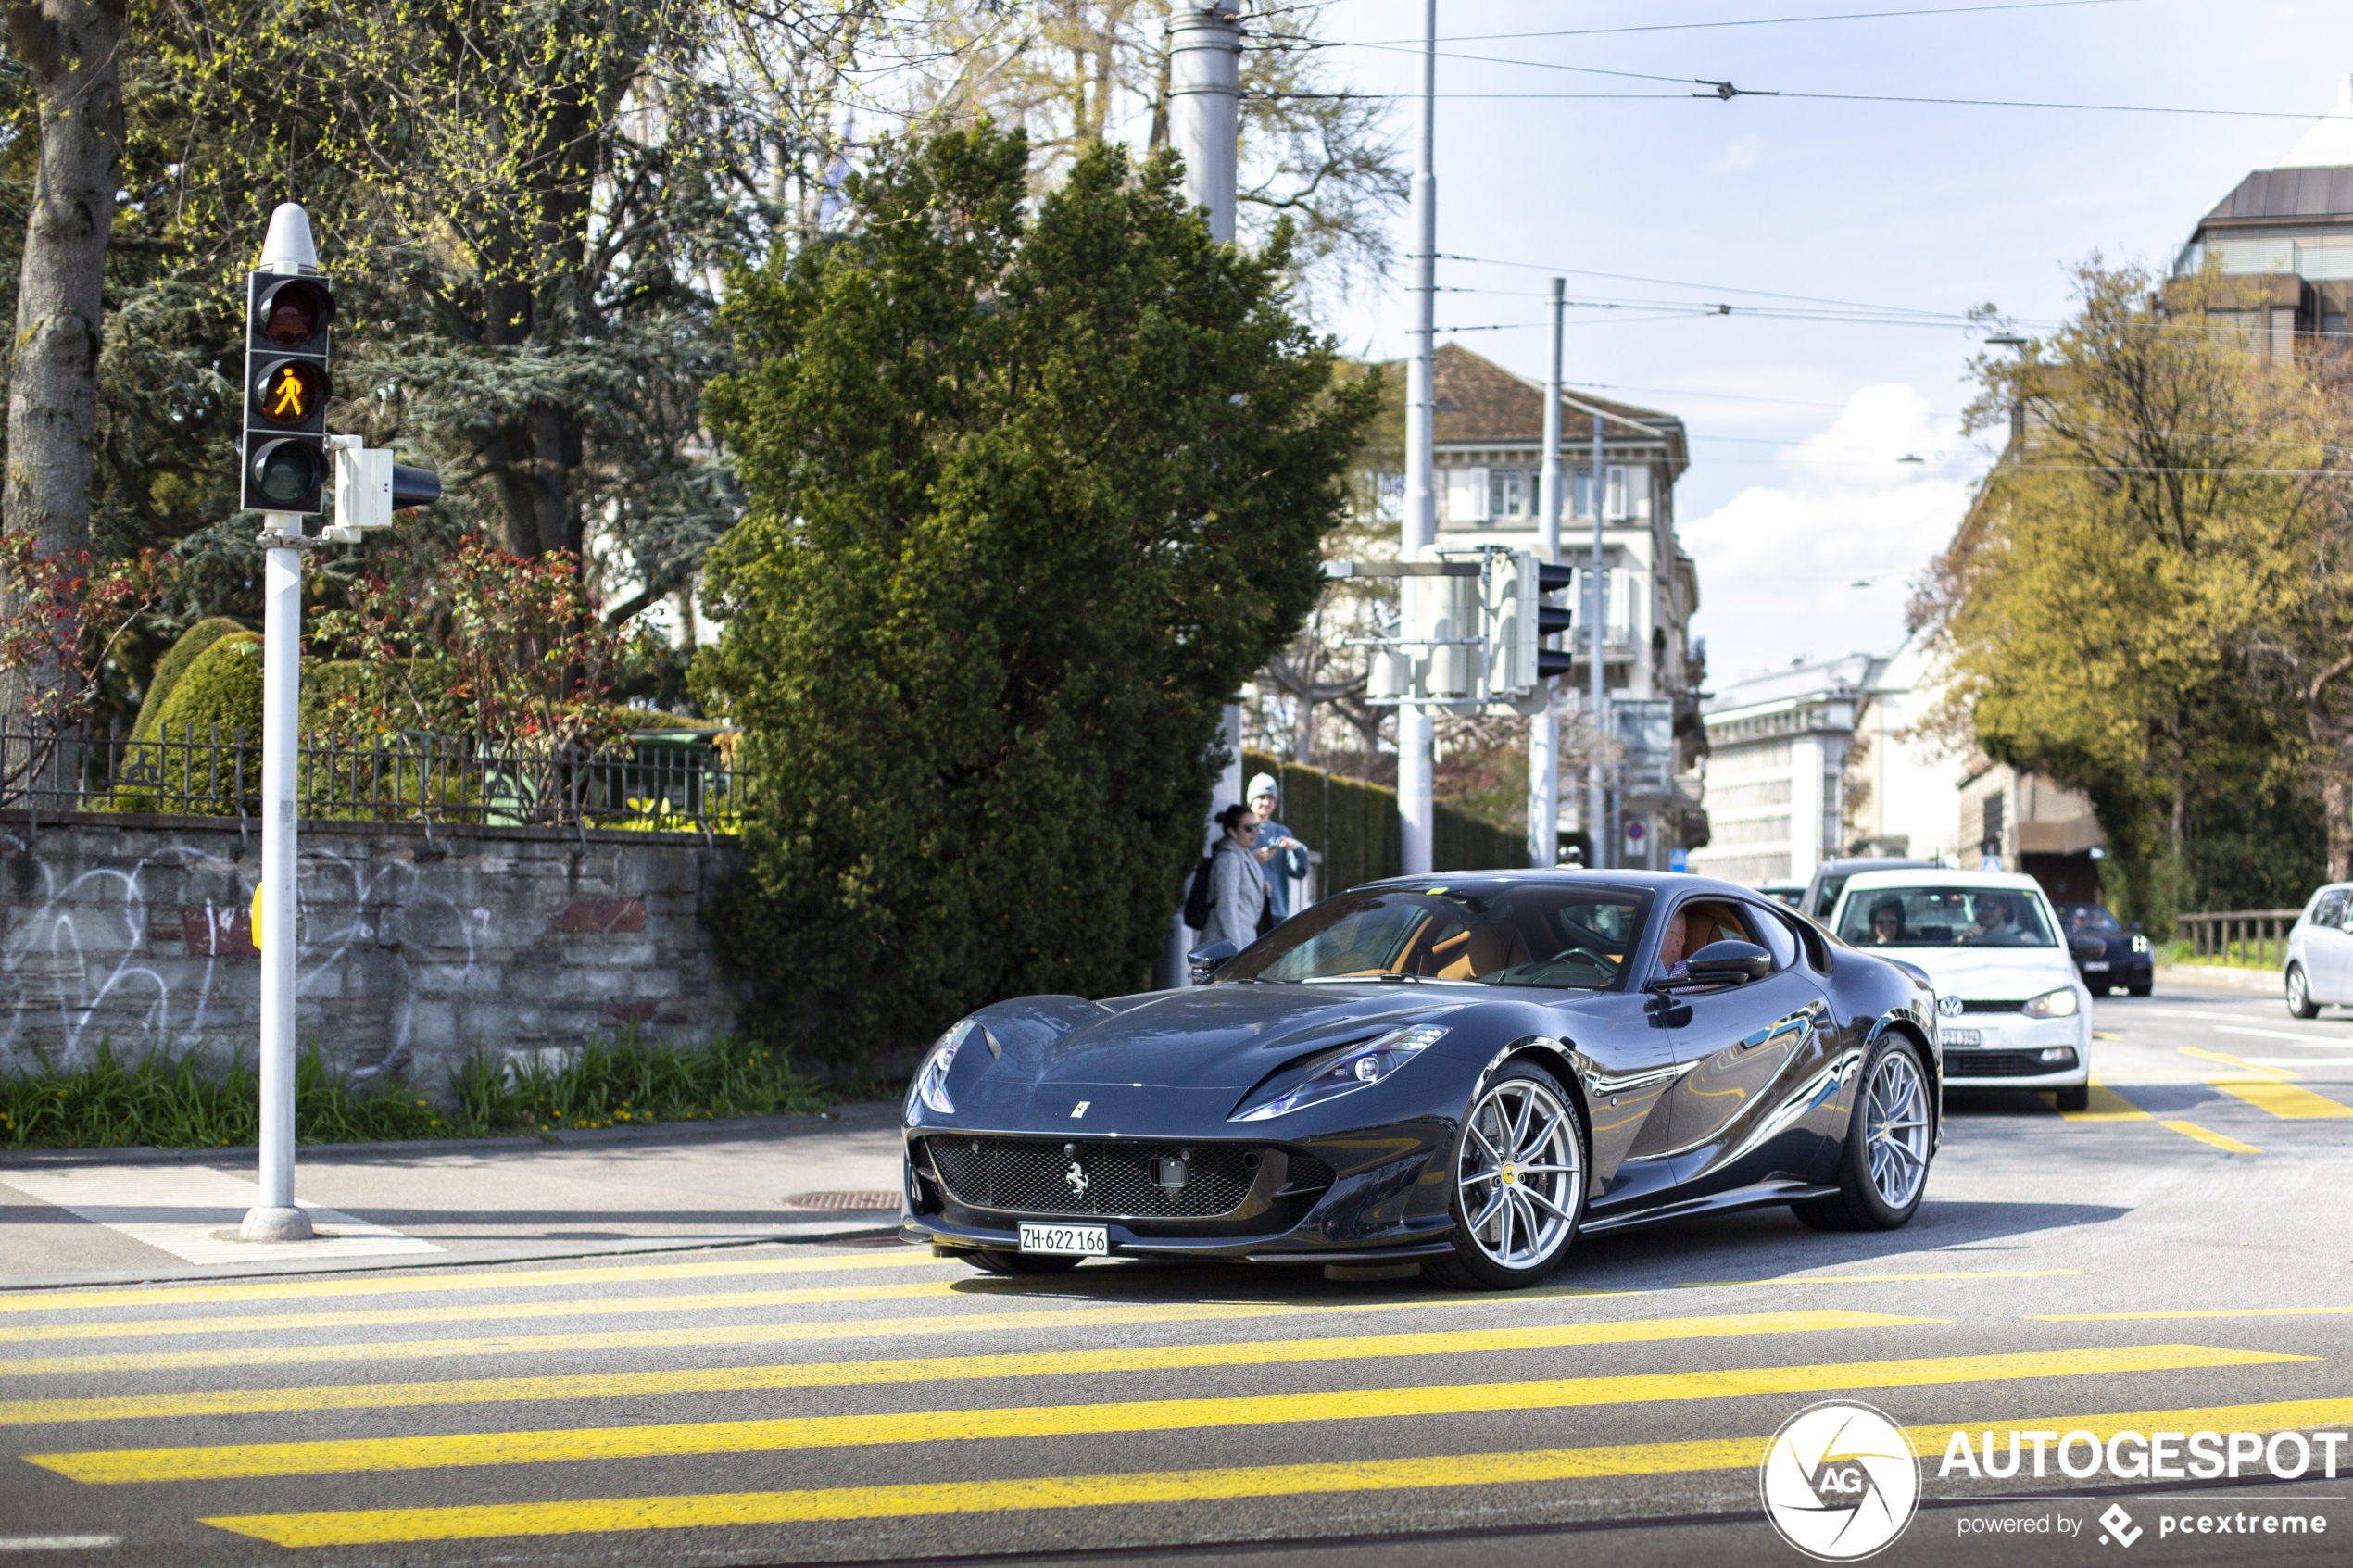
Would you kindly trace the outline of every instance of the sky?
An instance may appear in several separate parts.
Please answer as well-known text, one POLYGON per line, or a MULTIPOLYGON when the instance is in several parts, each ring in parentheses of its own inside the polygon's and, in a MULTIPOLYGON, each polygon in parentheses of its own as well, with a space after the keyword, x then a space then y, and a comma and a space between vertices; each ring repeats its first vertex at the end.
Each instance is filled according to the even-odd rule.
MULTIPOLYGON (((1570 312, 1566 378, 1683 418, 1693 459, 1676 494, 1679 533, 1698 566, 1711 689, 1801 660, 1896 649, 1912 583, 1949 538, 1992 449, 1960 432, 1969 359, 1984 350, 1964 313, 1991 302, 2032 333, 2069 311, 2072 268, 2095 257, 2166 267, 2201 216, 2251 169, 2271 167, 2335 99, 2338 80, 2353 69, 2353 7, 2128 0, 1966 14, 1503 39, 1492 35, 1919 8, 1938 0, 1652 0, 1646 5, 1440 0, 1436 169, 1441 256, 1438 271, 1440 342, 1453 341, 1530 377, 1544 374, 1546 279, 1557 270, 1573 300, 1731 303, 1734 314, 1668 318, 1635 307, 1570 312), (2267 111, 2281 119, 1687 95, 1691 78, 1806 93, 2267 111), (1740 306, 1811 309, 1770 294, 1924 313, 1903 323, 1747 317, 1740 306), (1666 94, 1665 97, 1537 100, 1460 94, 1666 94), (1561 71, 1553 65, 1671 77, 1661 82, 1561 71)), ((1415 89, 1421 6, 1409 0, 1335 0, 1322 11, 1336 71, 1354 89, 1400 94, 1415 89)), ((1403 270, 1330 307, 1327 322, 1351 354, 1402 356, 1413 309, 1403 270)), ((1410 159, 1413 105, 1401 99, 1392 124, 1410 159)))

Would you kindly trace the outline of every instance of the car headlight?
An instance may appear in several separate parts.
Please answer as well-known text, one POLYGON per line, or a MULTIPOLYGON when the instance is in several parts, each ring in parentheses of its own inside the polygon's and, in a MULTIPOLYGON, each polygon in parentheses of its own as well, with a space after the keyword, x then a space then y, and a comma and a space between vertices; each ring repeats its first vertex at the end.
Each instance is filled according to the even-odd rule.
POLYGON ((967 1018, 952 1026, 932 1047, 911 1086, 905 1109, 908 1121, 914 1120, 921 1106, 944 1114, 953 1114, 954 1107, 944 1085, 961 1045, 975 1029, 975 1022, 967 1018))
POLYGON ((2131 936, 2131 950, 2137 953, 2152 952, 2151 939, 2145 934, 2136 934, 2131 936))
POLYGON ((1262 1122, 1383 1081, 1448 1033, 1444 1026, 1409 1026, 1315 1057, 1292 1073, 1284 1075, 1227 1119, 1232 1122, 1262 1122))
POLYGON ((2073 988, 2058 988, 2036 997, 2027 1001, 2020 1010, 2025 1016, 2045 1019, 2072 1016, 2078 1011, 2079 998, 2073 988))

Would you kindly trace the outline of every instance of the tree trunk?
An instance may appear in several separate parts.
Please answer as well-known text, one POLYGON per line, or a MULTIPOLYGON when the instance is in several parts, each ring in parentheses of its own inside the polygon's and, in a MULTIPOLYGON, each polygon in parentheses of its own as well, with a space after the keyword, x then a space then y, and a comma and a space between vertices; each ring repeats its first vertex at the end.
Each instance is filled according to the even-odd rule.
MULTIPOLYGON (((124 142, 119 64, 123 13, 120 6, 79 0, 36 0, 6 9, 10 39, 31 76, 39 114, 39 162, 21 263, 18 320, 9 373, 6 472, 0 488, 0 530, 34 534, 44 554, 77 553, 88 549, 104 270, 124 142)), ((64 679, 64 671, 0 671, 0 711, 24 711, 31 690, 64 679)))
POLYGON ((2336 882, 2353 880, 2353 779, 2341 768, 2332 768, 2323 773, 2320 786, 2326 830, 2328 881, 2336 882))

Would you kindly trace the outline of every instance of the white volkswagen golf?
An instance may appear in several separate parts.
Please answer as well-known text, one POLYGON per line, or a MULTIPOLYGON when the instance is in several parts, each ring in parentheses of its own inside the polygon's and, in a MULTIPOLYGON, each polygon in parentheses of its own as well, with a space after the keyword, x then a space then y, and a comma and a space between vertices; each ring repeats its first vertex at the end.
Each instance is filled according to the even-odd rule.
POLYGON ((1831 927, 1848 945, 1909 962, 1928 974, 1937 990, 1945 1086, 2055 1088, 2060 1110, 2083 1110, 2088 1103, 2092 1000, 2071 960, 2059 922, 2037 883, 2024 874, 1912 870, 1861 872, 1849 879, 1831 917, 1831 927))

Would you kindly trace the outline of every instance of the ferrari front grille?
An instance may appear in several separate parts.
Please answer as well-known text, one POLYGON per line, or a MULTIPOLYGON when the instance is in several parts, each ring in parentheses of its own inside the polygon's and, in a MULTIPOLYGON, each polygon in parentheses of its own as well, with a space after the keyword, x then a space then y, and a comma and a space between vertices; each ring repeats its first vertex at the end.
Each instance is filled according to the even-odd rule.
POLYGON ((950 1195, 969 1207, 1013 1212, 1112 1218, 1202 1218, 1227 1214, 1246 1199, 1266 1151, 1220 1144, 1065 1142, 1007 1137, 934 1135, 922 1142, 950 1195))

